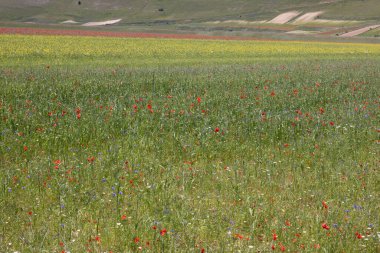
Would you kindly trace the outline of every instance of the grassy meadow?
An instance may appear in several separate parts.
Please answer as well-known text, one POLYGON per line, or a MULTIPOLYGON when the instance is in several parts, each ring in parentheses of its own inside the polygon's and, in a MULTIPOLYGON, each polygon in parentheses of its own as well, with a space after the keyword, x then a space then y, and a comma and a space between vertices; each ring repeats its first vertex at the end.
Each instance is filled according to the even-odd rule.
POLYGON ((281 252, 380 252, 379 131, 380 44, 366 44, 301 42, 151 39, 0 35, 0 252, 281 252))

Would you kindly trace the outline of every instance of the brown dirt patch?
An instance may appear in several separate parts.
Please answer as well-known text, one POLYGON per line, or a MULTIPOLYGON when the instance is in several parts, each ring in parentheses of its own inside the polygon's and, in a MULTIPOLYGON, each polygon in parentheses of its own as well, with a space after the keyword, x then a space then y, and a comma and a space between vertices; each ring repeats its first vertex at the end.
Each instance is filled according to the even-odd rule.
POLYGON ((289 12, 283 13, 277 16, 273 19, 267 22, 269 23, 280 24, 284 24, 288 22, 292 19, 299 15, 301 13, 297 11, 293 11, 289 12))
POLYGON ((305 23, 313 21, 320 15, 324 12, 323 11, 319 11, 317 12, 310 12, 303 15, 297 18, 294 22, 295 23, 305 23))
POLYGON ((380 25, 374 25, 365 27, 352 31, 339 35, 341 36, 339 37, 351 37, 356 36, 376 28, 380 27, 380 25))

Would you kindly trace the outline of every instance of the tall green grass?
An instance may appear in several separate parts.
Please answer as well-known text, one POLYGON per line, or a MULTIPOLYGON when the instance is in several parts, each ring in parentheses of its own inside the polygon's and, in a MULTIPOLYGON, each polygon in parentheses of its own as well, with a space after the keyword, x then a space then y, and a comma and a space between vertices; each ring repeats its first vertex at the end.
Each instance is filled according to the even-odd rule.
POLYGON ((378 172, 379 118, 379 61, 375 59, 354 59, 347 55, 348 60, 328 58, 318 59, 253 61, 239 64, 179 65, 172 67, 151 65, 144 67, 102 65, 76 65, 68 61, 66 65, 33 65, 33 57, 26 58, 32 65, 15 68, 3 64, 0 80, 0 175, 1 181, 0 202, 0 252, 132 252, 263 252, 275 251, 298 252, 377 252, 379 248, 379 176, 378 172))

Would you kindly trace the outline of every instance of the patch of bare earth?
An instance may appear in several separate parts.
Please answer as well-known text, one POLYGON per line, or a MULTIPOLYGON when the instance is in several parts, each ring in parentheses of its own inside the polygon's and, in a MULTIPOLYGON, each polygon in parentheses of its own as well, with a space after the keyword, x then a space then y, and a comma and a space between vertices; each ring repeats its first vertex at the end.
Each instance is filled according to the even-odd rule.
POLYGON ((283 24, 287 23, 294 18, 300 14, 300 12, 296 11, 293 11, 289 12, 283 13, 279 15, 272 19, 273 20, 268 21, 268 23, 279 24, 283 24))
POLYGON ((351 37, 356 36, 369 31, 373 29, 375 29, 379 27, 380 27, 380 25, 371 25, 373 26, 369 26, 362 28, 349 32, 345 33, 340 35, 340 37, 351 37))
POLYGON ((114 20, 110 20, 99 22, 89 22, 81 25, 84 26, 99 26, 110 25, 115 24, 121 21, 121 19, 118 19, 114 20))
POLYGON ((76 24, 79 23, 73 20, 67 20, 60 23, 63 24, 76 24))
POLYGON ((314 23, 329 24, 352 24, 360 22, 361 21, 349 20, 341 20, 325 19, 316 19, 310 22, 314 23))
POLYGON ((314 21, 323 13, 323 11, 320 11, 316 12, 312 12, 306 13, 303 15, 297 18, 294 22, 295 23, 305 23, 309 22, 314 21))

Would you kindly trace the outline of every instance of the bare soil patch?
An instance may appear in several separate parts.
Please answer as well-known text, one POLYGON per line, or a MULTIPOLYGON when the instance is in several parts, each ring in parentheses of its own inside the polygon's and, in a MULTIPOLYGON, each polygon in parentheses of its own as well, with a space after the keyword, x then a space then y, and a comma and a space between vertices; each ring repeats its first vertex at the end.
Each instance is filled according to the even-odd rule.
POLYGON ((303 15, 297 18, 294 22, 295 23, 305 23, 313 21, 318 18, 318 16, 322 14, 323 12, 324 11, 319 11, 317 12, 310 12, 303 15))
POLYGON ((273 20, 268 21, 268 23, 280 24, 284 24, 288 22, 300 14, 300 12, 296 11, 293 11, 289 12, 283 13, 279 15, 272 19, 273 20))
POLYGON ((345 33, 340 35, 340 37, 351 37, 356 36, 369 31, 373 29, 375 29, 379 27, 380 27, 380 25, 371 25, 373 26, 369 26, 352 31, 345 33))
POLYGON ((114 20, 110 20, 98 22, 89 22, 81 25, 84 26, 99 26, 110 25, 115 24, 121 21, 123 19, 118 19, 114 20))
POLYGON ((73 20, 67 20, 60 23, 63 24, 76 24, 79 23, 73 20))

